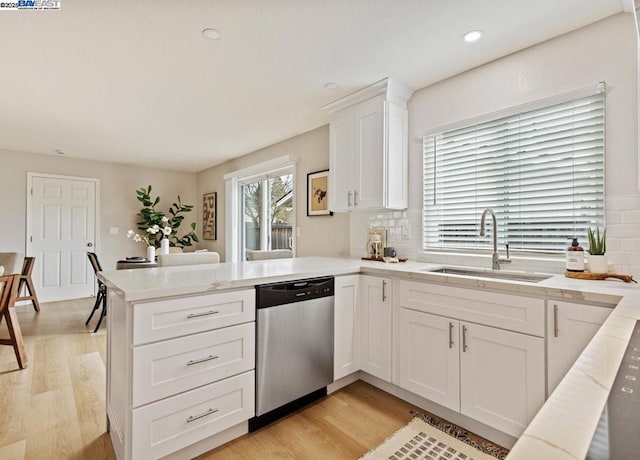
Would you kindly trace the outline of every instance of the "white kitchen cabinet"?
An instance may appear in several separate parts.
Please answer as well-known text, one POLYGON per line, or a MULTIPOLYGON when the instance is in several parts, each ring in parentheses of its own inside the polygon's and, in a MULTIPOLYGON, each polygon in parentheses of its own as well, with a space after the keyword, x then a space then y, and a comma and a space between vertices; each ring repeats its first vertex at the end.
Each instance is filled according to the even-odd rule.
POLYGON ((460 412, 468 416, 515 437, 519 437, 545 400, 544 361, 544 339, 466 322, 460 322, 461 345, 460 362, 460 412))
POLYGON ((547 355, 548 374, 547 391, 550 395, 612 311, 611 308, 601 307, 553 300, 549 300, 547 304, 547 355))
POLYGON ((519 436, 545 400, 544 300, 513 295, 403 280, 398 282, 398 386, 515 437, 519 436))
POLYGON ((360 279, 361 286, 360 290, 361 300, 361 370, 388 382, 391 381, 392 328, 392 284, 390 278, 362 275, 360 279))
POLYGON ((334 381, 358 371, 360 367, 359 355, 360 351, 359 316, 358 306, 359 298, 359 275, 335 277, 334 319, 334 381))
POLYGON ((248 419, 254 416, 255 356, 255 289, 248 289, 132 302, 124 300, 120 291, 109 289, 108 294, 109 309, 107 335, 107 412, 111 438, 118 460, 158 458, 170 455, 181 458, 192 458, 248 431, 248 419))
POLYGON ((323 107, 332 114, 330 124, 330 141, 329 206, 332 211, 340 212, 361 211, 380 209, 406 209, 408 202, 408 120, 406 103, 413 92, 391 80, 385 79, 343 99, 323 107))
POLYGON ((399 386, 414 393, 440 404, 455 411, 460 411, 460 400, 459 383, 460 379, 459 332, 459 321, 426 313, 400 308, 399 313, 398 341, 399 353, 399 386))

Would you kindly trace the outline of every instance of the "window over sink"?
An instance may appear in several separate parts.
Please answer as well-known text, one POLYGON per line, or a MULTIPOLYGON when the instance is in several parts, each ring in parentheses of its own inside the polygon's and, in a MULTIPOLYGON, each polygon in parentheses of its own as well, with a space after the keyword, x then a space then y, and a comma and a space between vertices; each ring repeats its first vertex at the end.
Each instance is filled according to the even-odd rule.
POLYGON ((423 136, 423 247, 424 251, 469 250, 483 250, 492 248, 491 238, 479 237, 480 215, 485 208, 493 208, 498 220, 498 240, 500 245, 509 244, 511 251, 542 253, 562 253, 568 244, 567 238, 577 237, 586 244, 587 228, 604 225, 605 87, 602 82, 595 88, 583 89, 564 96, 531 104, 480 121, 423 136))

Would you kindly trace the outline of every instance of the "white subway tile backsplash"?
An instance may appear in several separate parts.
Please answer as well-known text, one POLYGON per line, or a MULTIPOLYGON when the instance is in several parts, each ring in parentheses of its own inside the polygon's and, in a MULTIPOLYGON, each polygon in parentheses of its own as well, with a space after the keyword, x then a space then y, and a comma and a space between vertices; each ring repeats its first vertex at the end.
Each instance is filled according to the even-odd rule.
POLYGON ((607 225, 621 224, 623 223, 622 212, 623 211, 613 211, 607 210, 606 215, 606 221, 607 225))
POLYGON ((628 210, 630 211, 625 211, 621 213, 622 217, 622 223, 627 224, 640 224, 640 210, 628 210))
POLYGON ((633 195, 631 196, 624 196, 606 197, 605 202, 606 207, 607 211, 631 211, 640 209, 640 195, 633 195))

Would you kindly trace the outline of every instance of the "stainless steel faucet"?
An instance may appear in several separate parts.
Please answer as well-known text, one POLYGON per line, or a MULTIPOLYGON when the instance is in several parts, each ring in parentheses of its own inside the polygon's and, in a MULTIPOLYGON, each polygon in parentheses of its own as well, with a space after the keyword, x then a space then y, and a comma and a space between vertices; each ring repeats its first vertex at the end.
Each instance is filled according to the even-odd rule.
POLYGON ((509 246, 507 242, 506 247, 506 252, 507 256, 506 259, 501 259, 499 256, 497 244, 497 221, 495 213, 491 208, 488 208, 483 211, 481 218, 480 227, 480 236, 485 236, 485 221, 487 213, 491 214, 493 226, 493 243, 492 266, 492 270, 500 270, 500 264, 506 264, 511 263, 509 256, 509 246))

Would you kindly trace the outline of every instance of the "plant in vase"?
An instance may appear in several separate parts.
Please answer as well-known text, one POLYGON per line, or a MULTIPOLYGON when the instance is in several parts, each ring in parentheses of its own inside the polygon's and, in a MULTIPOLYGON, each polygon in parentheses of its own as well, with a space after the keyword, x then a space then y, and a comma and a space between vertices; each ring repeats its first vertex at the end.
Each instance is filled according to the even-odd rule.
POLYGON ((588 231, 589 251, 588 259, 589 271, 592 273, 608 273, 608 262, 606 254, 606 229, 601 233, 597 226, 595 231, 589 227, 588 231))
POLYGON ((183 214, 192 211, 194 205, 188 205, 181 202, 180 196, 177 197, 177 201, 170 206, 167 213, 157 210, 156 207, 160 202, 160 197, 151 197, 152 188, 150 184, 147 188, 142 187, 136 190, 137 200, 143 204, 143 207, 137 215, 141 217, 143 221, 137 223, 138 229, 147 232, 149 237, 149 244, 155 248, 162 248, 162 253, 168 253, 168 246, 182 248, 190 246, 195 242, 200 242, 195 232, 196 222, 190 223, 191 231, 181 237, 178 236, 177 232, 185 217, 183 214))
POLYGON ((146 233, 139 234, 130 229, 127 233, 127 238, 133 239, 136 242, 144 242, 147 246, 147 250, 146 257, 149 262, 155 262, 155 246, 151 245, 150 235, 157 233, 158 229, 150 227, 146 229, 146 233))

